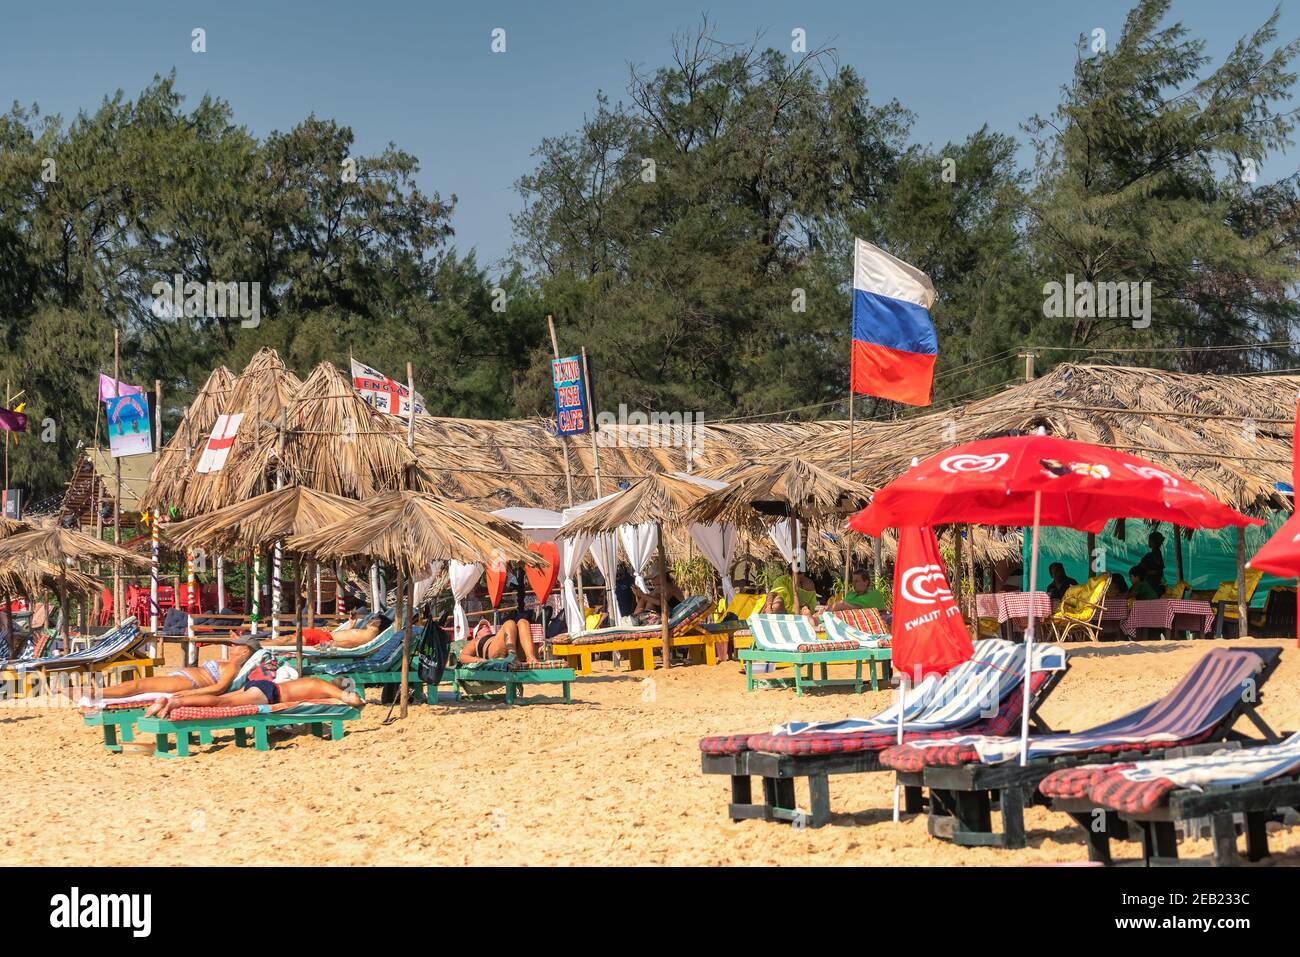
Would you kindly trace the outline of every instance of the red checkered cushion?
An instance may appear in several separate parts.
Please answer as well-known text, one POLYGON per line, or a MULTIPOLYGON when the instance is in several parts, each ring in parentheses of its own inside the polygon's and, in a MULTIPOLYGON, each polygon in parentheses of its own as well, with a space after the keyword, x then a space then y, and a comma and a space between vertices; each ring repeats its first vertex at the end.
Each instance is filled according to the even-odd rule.
POLYGON ((831 641, 817 641, 819 642, 805 643, 797 646, 796 651, 800 653, 807 653, 857 650, 861 647, 856 641, 845 641, 841 642, 831 641))
MULTIPOLYGON (((926 767, 955 766, 979 762, 979 756, 974 747, 966 745, 946 745, 929 748, 920 748, 907 743, 890 749, 881 755, 881 764, 899 771, 918 771, 926 767)), ((1139 741, 1110 744, 1061 756, 1079 758, 1097 754, 1117 754, 1131 752, 1156 751, 1186 746, 1204 741, 1214 732, 1213 728, 1195 737, 1178 741, 1160 742, 1139 741)))
POLYGON ((1104 777, 1122 768, 1132 768, 1132 763, 1123 765, 1093 765, 1061 769, 1046 776, 1039 784, 1039 792, 1048 798, 1081 798, 1086 796, 1091 788, 1104 777))
POLYGON ((259 713, 259 705, 238 705, 203 707, 176 707, 170 712, 169 721, 180 721, 240 717, 259 713))
POLYGON ((833 615, 855 628, 871 634, 886 634, 890 631, 885 625, 877 609, 855 609, 834 610, 833 615))
POLYGON ((1089 789, 1088 797, 1097 805, 1128 813, 1146 813, 1163 803, 1167 794, 1178 786, 1173 781, 1163 778, 1139 782, 1131 781, 1117 773, 1104 776, 1089 789))
POLYGON ((714 735, 700 739, 699 746, 701 751, 707 754, 720 755, 738 754, 749 749, 748 742, 754 735, 747 733, 726 735, 714 735))

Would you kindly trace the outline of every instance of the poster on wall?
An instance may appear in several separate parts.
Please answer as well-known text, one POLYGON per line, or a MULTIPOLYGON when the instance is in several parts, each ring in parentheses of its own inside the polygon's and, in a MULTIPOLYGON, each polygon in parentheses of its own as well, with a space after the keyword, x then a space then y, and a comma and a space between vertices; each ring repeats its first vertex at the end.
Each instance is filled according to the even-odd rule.
POLYGON ((105 399, 106 415, 112 457, 117 458, 152 453, 152 431, 150 427, 150 414, 147 400, 142 394, 132 394, 105 399))
POLYGON ((582 361, 580 356, 572 356, 552 360, 556 415, 556 431, 558 435, 582 434, 591 430, 587 408, 587 391, 582 372, 582 361))

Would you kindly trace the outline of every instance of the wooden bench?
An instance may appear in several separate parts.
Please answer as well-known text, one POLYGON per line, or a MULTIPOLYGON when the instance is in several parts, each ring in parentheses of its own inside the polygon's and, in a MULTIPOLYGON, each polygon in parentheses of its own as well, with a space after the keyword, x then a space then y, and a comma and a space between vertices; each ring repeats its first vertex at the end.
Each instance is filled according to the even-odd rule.
POLYGON ((566 659, 576 674, 584 676, 590 674, 593 655, 602 653, 619 652, 629 652, 631 656, 631 670, 653 671, 655 666, 655 649, 661 645, 661 638, 657 634, 653 637, 617 639, 605 642, 586 644, 555 643, 552 647, 552 654, 566 659))
POLYGON ((307 724, 318 737, 340 740, 344 737, 343 721, 358 719, 361 710, 354 708, 344 708, 337 713, 326 715, 312 715, 296 714, 290 711, 217 718, 203 718, 178 722, 151 717, 143 717, 137 720, 136 729, 143 734, 154 734, 156 738, 155 756, 161 758, 189 757, 190 735, 208 733, 219 730, 234 730, 236 747, 249 747, 248 730, 252 731, 255 750, 270 751, 268 732, 271 727, 307 724))

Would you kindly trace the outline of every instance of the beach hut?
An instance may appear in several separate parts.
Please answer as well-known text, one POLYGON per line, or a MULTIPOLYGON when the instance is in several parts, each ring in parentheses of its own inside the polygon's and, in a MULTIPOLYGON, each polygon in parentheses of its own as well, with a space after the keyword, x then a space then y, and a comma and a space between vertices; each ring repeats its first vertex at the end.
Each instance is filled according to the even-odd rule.
POLYGON ((487 564, 517 561, 535 567, 542 561, 526 548, 526 540, 516 525, 470 506, 424 492, 405 490, 385 493, 365 502, 365 517, 344 520, 307 535, 288 539, 288 546, 296 551, 329 560, 361 556, 393 565, 398 571, 398 597, 404 603, 402 680, 401 685, 402 715, 406 715, 411 629, 416 574, 435 574, 444 562, 456 561, 469 564, 487 564))

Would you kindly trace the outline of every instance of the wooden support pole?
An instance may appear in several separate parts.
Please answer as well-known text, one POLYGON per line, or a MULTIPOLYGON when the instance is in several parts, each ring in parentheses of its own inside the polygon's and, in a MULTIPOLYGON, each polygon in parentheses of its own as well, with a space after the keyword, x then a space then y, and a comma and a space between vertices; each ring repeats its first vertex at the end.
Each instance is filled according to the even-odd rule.
POLYGON ((1181 526, 1173 525, 1176 571, 1176 578, 1175 585, 1182 582, 1186 581, 1185 574, 1183 548, 1183 532, 1181 526))
POLYGON ((303 612, 302 591, 304 583, 302 555, 298 555, 295 564, 295 575, 294 602, 295 624, 296 632, 295 645, 298 675, 303 677, 303 612))
POLYGON ((963 608, 966 604, 963 586, 964 556, 964 545, 961 526, 955 524, 951 526, 954 536, 954 560, 951 572, 951 584, 953 591, 957 598, 959 608, 963 608))
POLYGON ((671 646, 668 603, 667 559, 664 541, 664 531, 662 522, 656 523, 659 571, 658 582, 661 611, 661 637, 663 661, 663 668, 668 669, 671 665, 671 646))
POLYGON ((395 597, 396 608, 394 612, 397 620, 402 623, 403 635, 402 642, 403 650, 401 666, 400 695, 400 717, 406 718, 408 710, 409 669, 410 661, 410 610, 404 599, 406 597, 404 592, 406 572, 406 562, 399 562, 397 569, 397 589, 395 597))
MULTIPOLYGON (((591 444, 596 496, 598 498, 602 497, 600 469, 600 463, 594 416, 592 412, 593 399, 586 351, 584 346, 581 350, 584 383, 587 402, 587 423, 591 444)), ((688 454, 687 471, 691 470, 692 455, 688 454)))
POLYGON ((1245 551, 1245 531, 1243 526, 1237 526, 1235 530, 1236 534, 1236 580, 1238 611, 1238 637, 1248 637, 1248 614, 1249 608, 1246 594, 1245 575, 1246 556, 1245 551))

